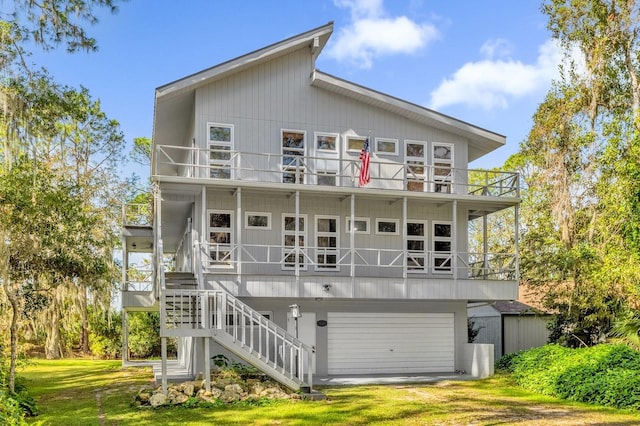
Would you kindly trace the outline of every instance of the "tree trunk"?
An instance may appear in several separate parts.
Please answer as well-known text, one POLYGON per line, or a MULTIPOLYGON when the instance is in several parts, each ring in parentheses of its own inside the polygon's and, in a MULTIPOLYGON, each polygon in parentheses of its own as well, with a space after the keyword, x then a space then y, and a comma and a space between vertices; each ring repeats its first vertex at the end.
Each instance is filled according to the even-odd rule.
POLYGON ((12 310, 10 329, 10 353, 9 384, 9 389, 11 393, 15 393, 15 386, 16 364, 18 348, 17 341, 18 343, 18 323, 20 308, 20 304, 16 293, 9 289, 8 274, 5 274, 4 280, 5 284, 5 291, 11 306, 12 310))
POLYGON ((80 283, 79 298, 81 321, 80 349, 85 354, 90 353, 88 322, 87 299, 87 288, 84 284, 80 283))
POLYGON ((48 324, 49 330, 47 334, 45 345, 45 355, 46 359, 59 359, 62 357, 62 353, 60 339, 60 320, 59 307, 57 297, 52 297, 52 304, 49 309, 48 315, 49 319, 48 324))

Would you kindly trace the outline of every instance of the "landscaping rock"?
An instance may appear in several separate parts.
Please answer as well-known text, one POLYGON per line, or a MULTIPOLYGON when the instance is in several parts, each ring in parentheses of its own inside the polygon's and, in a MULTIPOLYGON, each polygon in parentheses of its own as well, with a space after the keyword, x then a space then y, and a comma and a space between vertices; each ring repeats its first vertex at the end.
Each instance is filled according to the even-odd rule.
POLYGON ((151 396, 149 400, 149 403, 153 408, 167 404, 167 398, 164 394, 160 392, 161 393, 156 393, 151 396))
POLYGON ((221 395, 217 398, 221 401, 227 403, 231 403, 235 402, 240 401, 241 397, 241 395, 235 392, 226 390, 221 393, 221 395))

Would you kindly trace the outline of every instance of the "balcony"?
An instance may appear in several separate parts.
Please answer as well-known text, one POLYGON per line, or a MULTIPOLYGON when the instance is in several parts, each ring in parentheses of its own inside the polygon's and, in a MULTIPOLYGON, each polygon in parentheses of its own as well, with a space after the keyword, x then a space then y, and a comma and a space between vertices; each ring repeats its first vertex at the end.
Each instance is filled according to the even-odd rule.
POLYGON ((393 249, 369 248, 355 248, 299 247, 270 245, 228 244, 209 244, 200 249, 205 272, 219 274, 234 273, 241 268, 243 274, 257 274, 265 276, 290 275, 298 274, 349 277, 364 277, 398 279, 405 277, 419 279, 427 278, 502 281, 516 281, 517 273, 516 255, 512 253, 481 253, 430 251, 412 251, 393 249))
MULTIPOLYGON (((350 155, 346 158, 323 156, 314 157, 289 154, 252 153, 217 149, 204 149, 165 145, 157 145, 155 149, 156 158, 154 176, 173 176, 198 179, 248 181, 278 184, 348 188, 358 187, 361 162, 357 155, 350 155)), ((372 158, 370 165, 370 183, 363 190, 382 189, 400 191, 452 194, 481 197, 519 198, 519 178, 517 173, 513 172, 462 169, 439 165, 434 166, 414 161, 404 164, 389 160, 372 158)))

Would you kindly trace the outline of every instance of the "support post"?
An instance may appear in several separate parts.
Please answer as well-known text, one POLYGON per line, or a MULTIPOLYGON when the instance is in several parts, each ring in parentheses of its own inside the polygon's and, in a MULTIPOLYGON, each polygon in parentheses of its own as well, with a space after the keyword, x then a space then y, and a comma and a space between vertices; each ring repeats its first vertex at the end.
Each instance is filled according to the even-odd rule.
POLYGON ((351 222, 350 233, 350 255, 351 263, 350 267, 351 287, 351 297, 355 299, 355 234, 355 194, 351 194, 350 217, 351 222))
POLYGON ((162 386, 162 391, 164 395, 167 395, 168 390, 167 387, 167 337, 161 337, 161 364, 162 386))
POLYGON ((515 278, 518 283, 520 278, 519 265, 519 205, 516 205, 514 214, 515 230, 514 240, 515 258, 515 278))
POLYGON ((210 337, 203 337, 204 354, 204 358, 205 390, 209 393, 211 390, 211 366, 210 343, 210 337))

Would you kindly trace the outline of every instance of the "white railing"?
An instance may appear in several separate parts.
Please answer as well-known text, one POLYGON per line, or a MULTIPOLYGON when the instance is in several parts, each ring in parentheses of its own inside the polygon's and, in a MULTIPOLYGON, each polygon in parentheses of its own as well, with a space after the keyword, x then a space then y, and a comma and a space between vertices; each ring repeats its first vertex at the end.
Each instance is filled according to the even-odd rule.
POLYGON ((153 213, 151 204, 127 203, 129 204, 123 204, 122 211, 123 222, 124 226, 152 226, 153 222, 153 213))
POLYGON ((123 291, 153 291, 153 269, 151 265, 142 267, 137 267, 132 264, 126 272, 127 279, 124 286, 123 291))
POLYGON ((236 298, 222 291, 192 290, 164 290, 161 296, 163 311, 161 326, 165 329, 189 329, 210 330, 214 333, 223 333, 232 340, 233 344, 290 379, 300 384, 305 383, 312 385, 312 357, 314 349, 289 334, 283 329, 236 298))
POLYGON ((470 253, 466 256, 458 256, 459 264, 468 271, 468 277, 472 279, 499 280, 515 280, 517 277, 517 267, 515 255, 508 253, 470 253))
MULTIPOLYGON (((159 175, 212 179, 224 179, 307 185, 322 185, 344 187, 357 187, 361 164, 357 155, 344 158, 325 156, 315 157, 193 148, 168 145, 155 146, 157 162, 154 174, 159 175), (217 159, 211 162, 212 155, 217 159)), ((438 193, 453 193, 485 197, 519 197, 519 181, 518 174, 514 172, 463 169, 429 165, 403 164, 395 162, 372 159, 370 163, 371 182, 364 189, 386 189, 438 193), (416 174, 417 169, 422 170, 422 174, 416 174)))
POLYGON ((512 253, 471 253, 461 252, 457 253, 458 262, 455 266, 453 252, 433 251, 419 252, 395 249, 360 248, 332 248, 308 246, 299 248, 298 256, 295 256, 295 247, 278 245, 224 244, 206 244, 201 247, 202 259, 209 259, 203 267, 209 272, 235 271, 241 257, 243 265, 243 273, 280 274, 284 271, 295 271, 294 259, 300 259, 300 269, 322 271, 342 270, 349 271, 352 265, 357 276, 376 276, 381 270, 396 271, 385 275, 401 277, 405 271, 413 276, 435 274, 440 277, 453 276, 453 268, 457 266, 457 277, 482 280, 514 280, 516 275, 516 256, 512 253), (328 263, 326 255, 332 255, 335 262, 328 263), (215 253, 215 262, 208 254, 215 253), (276 268, 269 269, 263 266, 270 265, 276 268))

